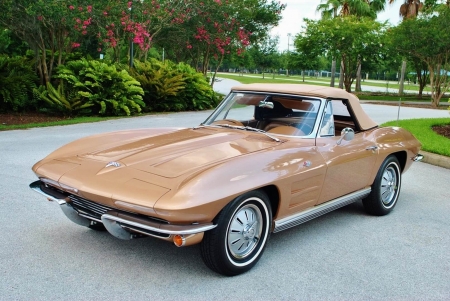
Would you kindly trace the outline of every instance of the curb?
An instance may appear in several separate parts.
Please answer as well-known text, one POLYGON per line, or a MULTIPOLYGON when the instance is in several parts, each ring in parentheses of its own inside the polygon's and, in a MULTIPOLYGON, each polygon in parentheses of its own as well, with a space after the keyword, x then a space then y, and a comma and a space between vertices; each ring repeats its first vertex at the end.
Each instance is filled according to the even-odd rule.
POLYGON ((445 168, 450 169, 450 157, 440 155, 424 151, 420 151, 420 155, 421 154, 425 157, 420 161, 422 162, 438 166, 445 168))

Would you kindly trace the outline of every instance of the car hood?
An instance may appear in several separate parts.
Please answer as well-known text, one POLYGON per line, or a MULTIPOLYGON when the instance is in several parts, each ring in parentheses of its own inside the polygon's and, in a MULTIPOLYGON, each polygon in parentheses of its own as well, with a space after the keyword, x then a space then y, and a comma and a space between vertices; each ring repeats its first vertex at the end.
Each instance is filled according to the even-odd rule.
POLYGON ((155 136, 147 137, 132 141, 127 141, 121 144, 102 148, 94 147, 95 151, 88 152, 77 157, 105 162, 105 167, 108 162, 116 162, 127 167, 169 178, 177 177, 185 173, 205 166, 212 165, 231 158, 266 149, 279 143, 262 134, 254 133, 238 130, 207 128, 199 128, 197 129, 184 129, 155 136))

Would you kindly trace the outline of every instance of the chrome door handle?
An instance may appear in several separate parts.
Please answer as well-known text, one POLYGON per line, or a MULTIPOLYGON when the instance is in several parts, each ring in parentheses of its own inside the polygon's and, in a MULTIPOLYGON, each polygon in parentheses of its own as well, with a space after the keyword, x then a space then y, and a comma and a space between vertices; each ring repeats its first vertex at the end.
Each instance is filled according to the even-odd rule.
POLYGON ((371 147, 367 147, 366 150, 370 150, 374 151, 378 149, 378 147, 376 146, 369 146, 371 147))

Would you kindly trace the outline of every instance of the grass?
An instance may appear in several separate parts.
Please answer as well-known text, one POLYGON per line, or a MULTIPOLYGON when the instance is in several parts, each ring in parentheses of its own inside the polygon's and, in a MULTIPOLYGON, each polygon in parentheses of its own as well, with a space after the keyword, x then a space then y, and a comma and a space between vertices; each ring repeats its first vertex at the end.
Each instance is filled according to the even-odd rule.
POLYGON ((68 119, 53 122, 33 123, 28 124, 10 125, 1 125, 0 123, 0 131, 9 130, 25 129, 39 127, 60 126, 65 125, 69 125, 83 123, 90 123, 103 121, 113 119, 122 118, 124 117, 76 117, 78 118, 68 119))
POLYGON ((382 126, 399 126, 411 132, 422 144, 422 149, 425 151, 442 155, 450 157, 450 139, 447 138, 438 134, 432 130, 432 126, 441 125, 446 125, 450 124, 450 118, 435 118, 431 119, 410 119, 406 120, 392 121, 382 124, 382 126))
MULTIPOLYGON (((261 74, 244 74, 243 76, 233 73, 221 73, 217 75, 220 77, 227 78, 237 80, 244 84, 249 83, 258 83, 262 82, 275 83, 291 83, 295 82, 324 86, 329 86, 331 78, 317 77, 313 77, 305 76, 305 82, 303 82, 303 76, 295 75, 287 77, 284 75, 276 75, 274 80, 271 73, 265 73, 265 78, 263 79, 261 74)), ((361 84, 364 86, 370 86, 384 88, 395 89, 399 89, 399 85, 395 82, 391 81, 388 84, 386 81, 378 80, 371 80, 367 81, 363 81, 361 84)), ((419 89, 418 85, 409 84, 405 81, 404 88, 405 90, 418 91, 419 89)), ((430 91, 429 86, 425 86, 424 93, 425 93, 430 91)), ((336 80, 336 84, 338 84, 339 79, 337 76, 336 80)))

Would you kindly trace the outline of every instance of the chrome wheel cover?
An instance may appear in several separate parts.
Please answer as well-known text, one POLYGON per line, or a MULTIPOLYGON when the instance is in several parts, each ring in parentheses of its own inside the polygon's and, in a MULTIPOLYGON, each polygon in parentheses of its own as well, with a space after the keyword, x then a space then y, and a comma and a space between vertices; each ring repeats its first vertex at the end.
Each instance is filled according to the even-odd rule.
POLYGON ((263 217, 260 208, 253 204, 248 204, 238 209, 238 210, 234 215, 229 223, 227 235, 227 245, 230 255, 237 259, 242 259, 250 255, 256 247, 261 238, 261 235, 263 231, 263 217))
POLYGON ((392 207, 395 203, 397 197, 398 189, 398 184, 399 176, 397 166, 393 164, 387 166, 383 173, 381 182, 380 191, 381 200, 384 207, 388 208, 392 207))

